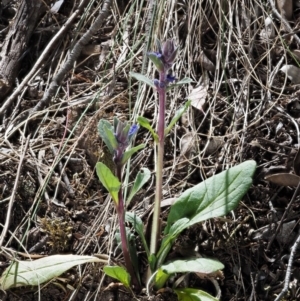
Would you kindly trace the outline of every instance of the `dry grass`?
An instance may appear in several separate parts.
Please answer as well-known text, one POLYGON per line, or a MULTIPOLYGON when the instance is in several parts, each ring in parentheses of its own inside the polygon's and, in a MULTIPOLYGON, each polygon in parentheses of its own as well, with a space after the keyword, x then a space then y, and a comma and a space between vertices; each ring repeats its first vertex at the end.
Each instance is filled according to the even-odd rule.
MULTIPOLYGON (((12 99, 10 106, 4 110, 0 109, 2 120, 0 136, 0 180, 1 202, 0 225, 2 233, 0 237, 0 258, 4 262, 13 257, 24 258, 17 253, 54 254, 60 238, 54 238, 42 228, 38 218, 48 218, 68 223, 73 235, 65 249, 59 251, 80 254, 107 254, 115 261, 123 261, 112 240, 116 229, 116 218, 111 201, 96 179, 94 169, 96 160, 110 161, 97 134, 97 124, 100 118, 111 120, 114 115, 134 122, 138 116, 145 116, 155 125, 157 121, 157 96, 151 88, 136 82, 128 76, 130 71, 139 72, 153 78, 157 75, 145 52, 155 49, 155 38, 163 40, 174 37, 179 47, 178 56, 173 71, 177 78, 190 77, 195 83, 175 89, 168 94, 167 120, 171 119, 177 109, 181 107, 195 87, 203 85, 201 100, 203 112, 192 107, 167 139, 164 178, 164 199, 176 197, 185 189, 222 170, 248 159, 256 160, 259 167, 254 186, 237 211, 225 220, 213 220, 187 232, 184 237, 197 241, 200 253, 220 259, 226 266, 222 300, 273 300, 282 288, 278 281, 283 281, 285 269, 283 263, 283 274, 276 274, 280 264, 277 254, 286 255, 293 240, 284 245, 275 241, 271 250, 266 250, 267 243, 247 237, 248 231, 279 221, 285 208, 279 201, 283 199, 288 204, 293 191, 287 187, 281 190, 263 180, 263 175, 270 167, 285 165, 299 145, 298 113, 296 109, 299 101, 297 90, 278 70, 285 64, 300 65, 292 53, 300 45, 279 20, 274 18, 274 37, 266 39, 262 37, 265 21, 273 11, 268 1, 196 1, 192 0, 166 1, 111 1, 111 9, 101 25, 88 42, 92 47, 84 46, 80 56, 76 59, 43 110, 30 111, 38 105, 48 91, 54 78, 64 67, 77 42, 91 27, 103 7, 104 1, 91 0, 66 33, 60 36, 35 70, 35 63, 54 35, 80 5, 67 0, 58 15, 47 14, 38 25, 31 41, 32 49, 23 60, 18 81, 21 86, 29 71, 34 71, 17 95, 13 91, 3 102, 12 99), (47 240, 39 248, 36 244, 46 236, 47 240), (274 215, 269 222, 266 217, 271 211, 274 215), (271 277, 274 273, 278 276, 276 281, 271 277), (24 112, 30 112, 24 120, 24 112), (184 147, 192 150, 185 153, 184 147), (48 30, 53 26, 55 32, 48 30)), ((146 149, 133 158, 127 170, 127 185, 131 184, 133 177, 141 167, 147 167, 154 173, 151 181, 136 199, 130 210, 136 210, 145 220, 151 210, 153 195, 155 155, 151 136, 141 128, 137 140, 147 144, 146 149)), ((100 270, 95 271, 89 264, 73 271, 68 281, 75 291, 65 289, 64 300, 105 300, 103 293, 108 284, 100 270)), ((295 10, 292 29, 298 24, 299 12, 295 10)), ((297 221, 297 203, 292 211, 297 221)), ((40 287, 40 295, 48 287, 40 287)), ((295 287, 294 298, 299 294, 295 287)))

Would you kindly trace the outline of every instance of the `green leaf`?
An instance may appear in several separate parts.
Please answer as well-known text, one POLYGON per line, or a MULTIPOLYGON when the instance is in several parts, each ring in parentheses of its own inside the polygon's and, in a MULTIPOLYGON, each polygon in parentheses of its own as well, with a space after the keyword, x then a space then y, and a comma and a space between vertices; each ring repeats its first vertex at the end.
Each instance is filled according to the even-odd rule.
POLYGON ((155 255, 156 254, 151 254, 148 258, 148 262, 151 270, 153 273, 156 269, 155 267, 156 265, 157 259, 155 255))
POLYGON ((149 179, 151 175, 151 174, 150 170, 146 168, 142 168, 137 175, 133 186, 131 190, 130 194, 126 201, 128 206, 133 197, 142 187, 149 179))
MULTIPOLYGON (((128 249, 130 256, 131 262, 134 269, 135 275, 140 285, 141 283, 140 275, 139 271, 140 271, 139 267, 139 263, 137 255, 138 254, 135 241, 136 241, 136 236, 132 233, 130 229, 126 227, 125 229, 126 231, 126 237, 128 244, 128 249)), ((117 249, 122 249, 122 242, 120 232, 121 231, 117 230, 114 237, 117 247, 117 249)))
MULTIPOLYGON (((134 269, 135 274, 138 280, 139 284, 141 284, 140 275, 139 270, 140 272, 139 266, 139 262, 137 254, 138 254, 136 246, 136 236, 132 233, 130 229, 126 227, 126 237, 128 244, 128 249, 130 256, 131 262, 134 269)), ((122 244, 121 236, 119 231, 117 230, 114 237, 115 240, 117 245, 117 248, 121 250, 122 248, 121 244, 122 244)))
POLYGON ((137 253, 138 254, 136 246, 136 240, 134 234, 129 231, 127 232, 130 232, 130 236, 131 238, 128 237, 128 234, 127 236, 128 246, 130 257, 135 274, 138 280, 139 284, 141 284, 140 274, 140 270, 138 257, 137 253))
POLYGON ((161 266, 161 269, 165 272, 163 273, 171 274, 178 273, 195 272, 203 274, 210 274, 222 269, 224 269, 224 265, 220 262, 216 260, 205 258, 192 258, 194 259, 177 260, 161 266))
POLYGON ((256 168, 256 161, 250 160, 220 173, 197 185, 185 191, 176 201, 171 207, 167 222, 167 225, 164 231, 165 236, 161 244, 160 250, 157 254, 157 263, 156 267, 159 268, 163 263, 174 242, 180 233, 185 229, 195 224, 208 219, 220 216, 225 215, 235 208, 250 186, 252 182, 252 177, 256 168))
POLYGON ((151 52, 147 54, 150 59, 154 64, 159 72, 165 71, 164 70, 164 63, 163 63, 161 58, 158 58, 156 54, 151 52))
POLYGON ((105 273, 107 275, 119 281, 125 286, 129 288, 131 279, 130 275, 125 269, 125 268, 118 266, 106 266, 102 269, 105 273))
POLYGON ((163 287, 168 279, 169 279, 170 275, 169 274, 164 272, 162 269, 158 269, 156 274, 155 277, 155 281, 154 285, 156 290, 157 290, 163 287))
POLYGON ((178 297, 178 301, 219 301, 219 299, 215 298, 209 294, 203 291, 192 288, 184 288, 182 289, 176 289, 174 290, 178 297))
POLYGON ((112 153, 113 155, 114 150, 117 148, 118 144, 118 143, 114 135, 114 131, 113 127, 107 120, 101 119, 98 124, 98 131, 100 136, 108 148, 111 154, 112 153))
POLYGON ((157 254, 157 258, 156 267, 160 268, 168 254, 174 242, 178 236, 182 231, 188 227, 189 219, 187 218, 183 218, 178 220, 171 226, 168 235, 165 236, 162 242, 159 250, 157 254))
POLYGON ((188 218, 184 218, 184 217, 180 219, 179 219, 175 222, 171 226, 169 230, 168 235, 164 238, 162 242, 162 246, 164 245, 165 241, 172 240, 174 241, 181 232, 188 227, 188 224, 190 220, 188 218))
POLYGON ((152 87, 155 88, 155 86, 152 80, 145 76, 139 73, 131 72, 129 72, 130 76, 131 76, 138 80, 139 81, 143 82, 152 87))
POLYGON ((157 141, 158 143, 158 137, 151 125, 149 121, 145 118, 140 116, 140 117, 137 118, 138 123, 143 127, 149 130, 153 137, 156 143, 157 141))
MULTIPOLYGON (((121 251, 122 251, 122 245, 121 247, 122 240, 121 242, 121 237, 119 229, 116 229, 116 231, 114 237, 116 248, 117 249, 121 251)), ((131 240, 135 240, 135 237, 133 233, 132 233, 130 228, 127 227, 125 228, 126 232, 127 241, 130 242, 131 240)))
POLYGON ((182 218, 188 218, 189 220, 186 226, 188 227, 205 220, 216 217, 225 215, 236 207, 249 188, 252 183, 252 178, 256 168, 256 161, 250 160, 222 172, 187 190, 181 195, 171 207, 164 233, 168 234, 173 224, 182 218))
POLYGON ((92 256, 68 255, 54 255, 31 261, 20 261, 12 263, 3 273, 0 279, 0 290, 6 290, 13 287, 26 286, 36 286, 41 284, 61 275, 63 273, 69 269, 77 265, 84 264, 90 262, 98 262, 107 263, 107 261, 102 260, 92 256))
POLYGON ((134 213, 132 212, 126 212, 125 215, 126 222, 128 222, 132 224, 136 232, 137 232, 141 239, 145 250, 147 255, 148 258, 150 254, 146 239, 144 235, 144 226, 142 221, 141 218, 134 213))
POLYGON ((122 159, 122 164, 125 164, 130 157, 136 152, 141 149, 142 149, 147 145, 143 144, 140 144, 140 145, 130 148, 128 151, 124 152, 122 159))
POLYGON ((176 112, 170 123, 166 129, 165 130, 165 136, 169 133, 172 128, 182 115, 187 110, 191 103, 191 101, 187 101, 183 107, 176 111, 176 112))
POLYGON ((155 286, 157 290, 163 287, 169 276, 175 273, 183 273, 192 272, 204 274, 210 274, 215 272, 224 268, 224 265, 220 262, 216 260, 205 258, 192 258, 194 259, 177 260, 161 266, 156 275, 155 280, 155 286))
POLYGON ((118 193, 121 186, 121 184, 118 179, 118 178, 114 176, 110 169, 104 164, 102 162, 98 162, 96 165, 96 172, 100 181, 102 184, 108 191, 116 204, 117 205, 119 201, 118 198, 118 193))
POLYGON ((173 84, 171 84, 167 87, 167 91, 168 91, 174 88, 174 87, 182 85, 191 83, 192 82, 194 81, 190 78, 186 77, 177 82, 173 84))

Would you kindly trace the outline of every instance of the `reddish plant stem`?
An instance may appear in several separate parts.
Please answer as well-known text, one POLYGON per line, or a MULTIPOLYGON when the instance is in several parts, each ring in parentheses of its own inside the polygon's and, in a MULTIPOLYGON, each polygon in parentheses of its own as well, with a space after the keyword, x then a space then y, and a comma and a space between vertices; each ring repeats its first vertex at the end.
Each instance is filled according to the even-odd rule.
MULTIPOLYGON (((123 195, 123 190, 121 186, 120 189, 118 193, 118 197, 119 201, 117 208, 118 219, 119 221, 120 234, 122 250, 125 262, 125 264, 127 271, 130 275, 132 284, 137 288, 141 287, 140 286, 138 280, 134 271, 130 255, 128 246, 128 242, 126 233, 125 220, 125 209, 123 195)), ((120 166, 117 166, 117 176, 121 184, 122 182, 122 167, 120 163, 120 166)))

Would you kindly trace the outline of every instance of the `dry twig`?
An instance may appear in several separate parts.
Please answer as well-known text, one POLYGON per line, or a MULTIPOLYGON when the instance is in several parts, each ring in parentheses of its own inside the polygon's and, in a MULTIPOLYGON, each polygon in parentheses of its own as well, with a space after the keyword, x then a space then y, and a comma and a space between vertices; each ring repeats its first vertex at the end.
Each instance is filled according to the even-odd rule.
POLYGON ((30 139, 30 135, 29 135, 26 140, 25 143, 23 150, 22 155, 20 158, 20 159, 17 172, 13 189, 11 195, 7 210, 6 216, 6 220, 2 231, 0 237, 0 247, 2 246, 3 242, 8 230, 10 223, 11 215, 15 198, 15 194, 16 194, 19 183, 19 180, 21 175, 21 171, 23 167, 23 162, 26 155, 26 153, 30 139))

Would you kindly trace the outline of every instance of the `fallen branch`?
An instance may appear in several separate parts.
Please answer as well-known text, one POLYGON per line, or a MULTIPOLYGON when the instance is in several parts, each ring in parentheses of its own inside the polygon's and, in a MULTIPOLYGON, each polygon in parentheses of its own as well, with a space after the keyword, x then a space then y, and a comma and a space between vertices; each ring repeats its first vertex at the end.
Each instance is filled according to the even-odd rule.
POLYGON ((2 232, 0 236, 0 247, 2 247, 5 237, 7 233, 8 232, 12 214, 13 206, 15 200, 15 196, 17 192, 18 184, 19 186, 19 181, 21 174, 22 169, 24 165, 23 163, 25 158, 30 139, 30 134, 26 139, 24 146, 23 152, 20 158, 19 164, 13 189, 11 195, 6 214, 6 219, 2 232))
POLYGON ((29 73, 28 73, 9 98, 7 98, 5 102, 0 109, 0 115, 3 115, 10 105, 23 90, 27 83, 28 83, 38 70, 49 53, 52 48, 67 30, 83 9, 85 7, 86 1, 83 1, 79 7, 78 8, 67 21, 52 39, 42 53, 38 59, 35 64, 31 69, 29 73))
POLYGON ((5 96, 11 91, 18 73, 22 55, 24 54, 27 49, 29 40, 38 21, 45 12, 47 7, 44 5, 43 1, 29 0, 22 0, 17 10, 16 15, 10 25, 8 33, 6 37, 0 53, 0 89, 1 101, 3 101, 5 96))

